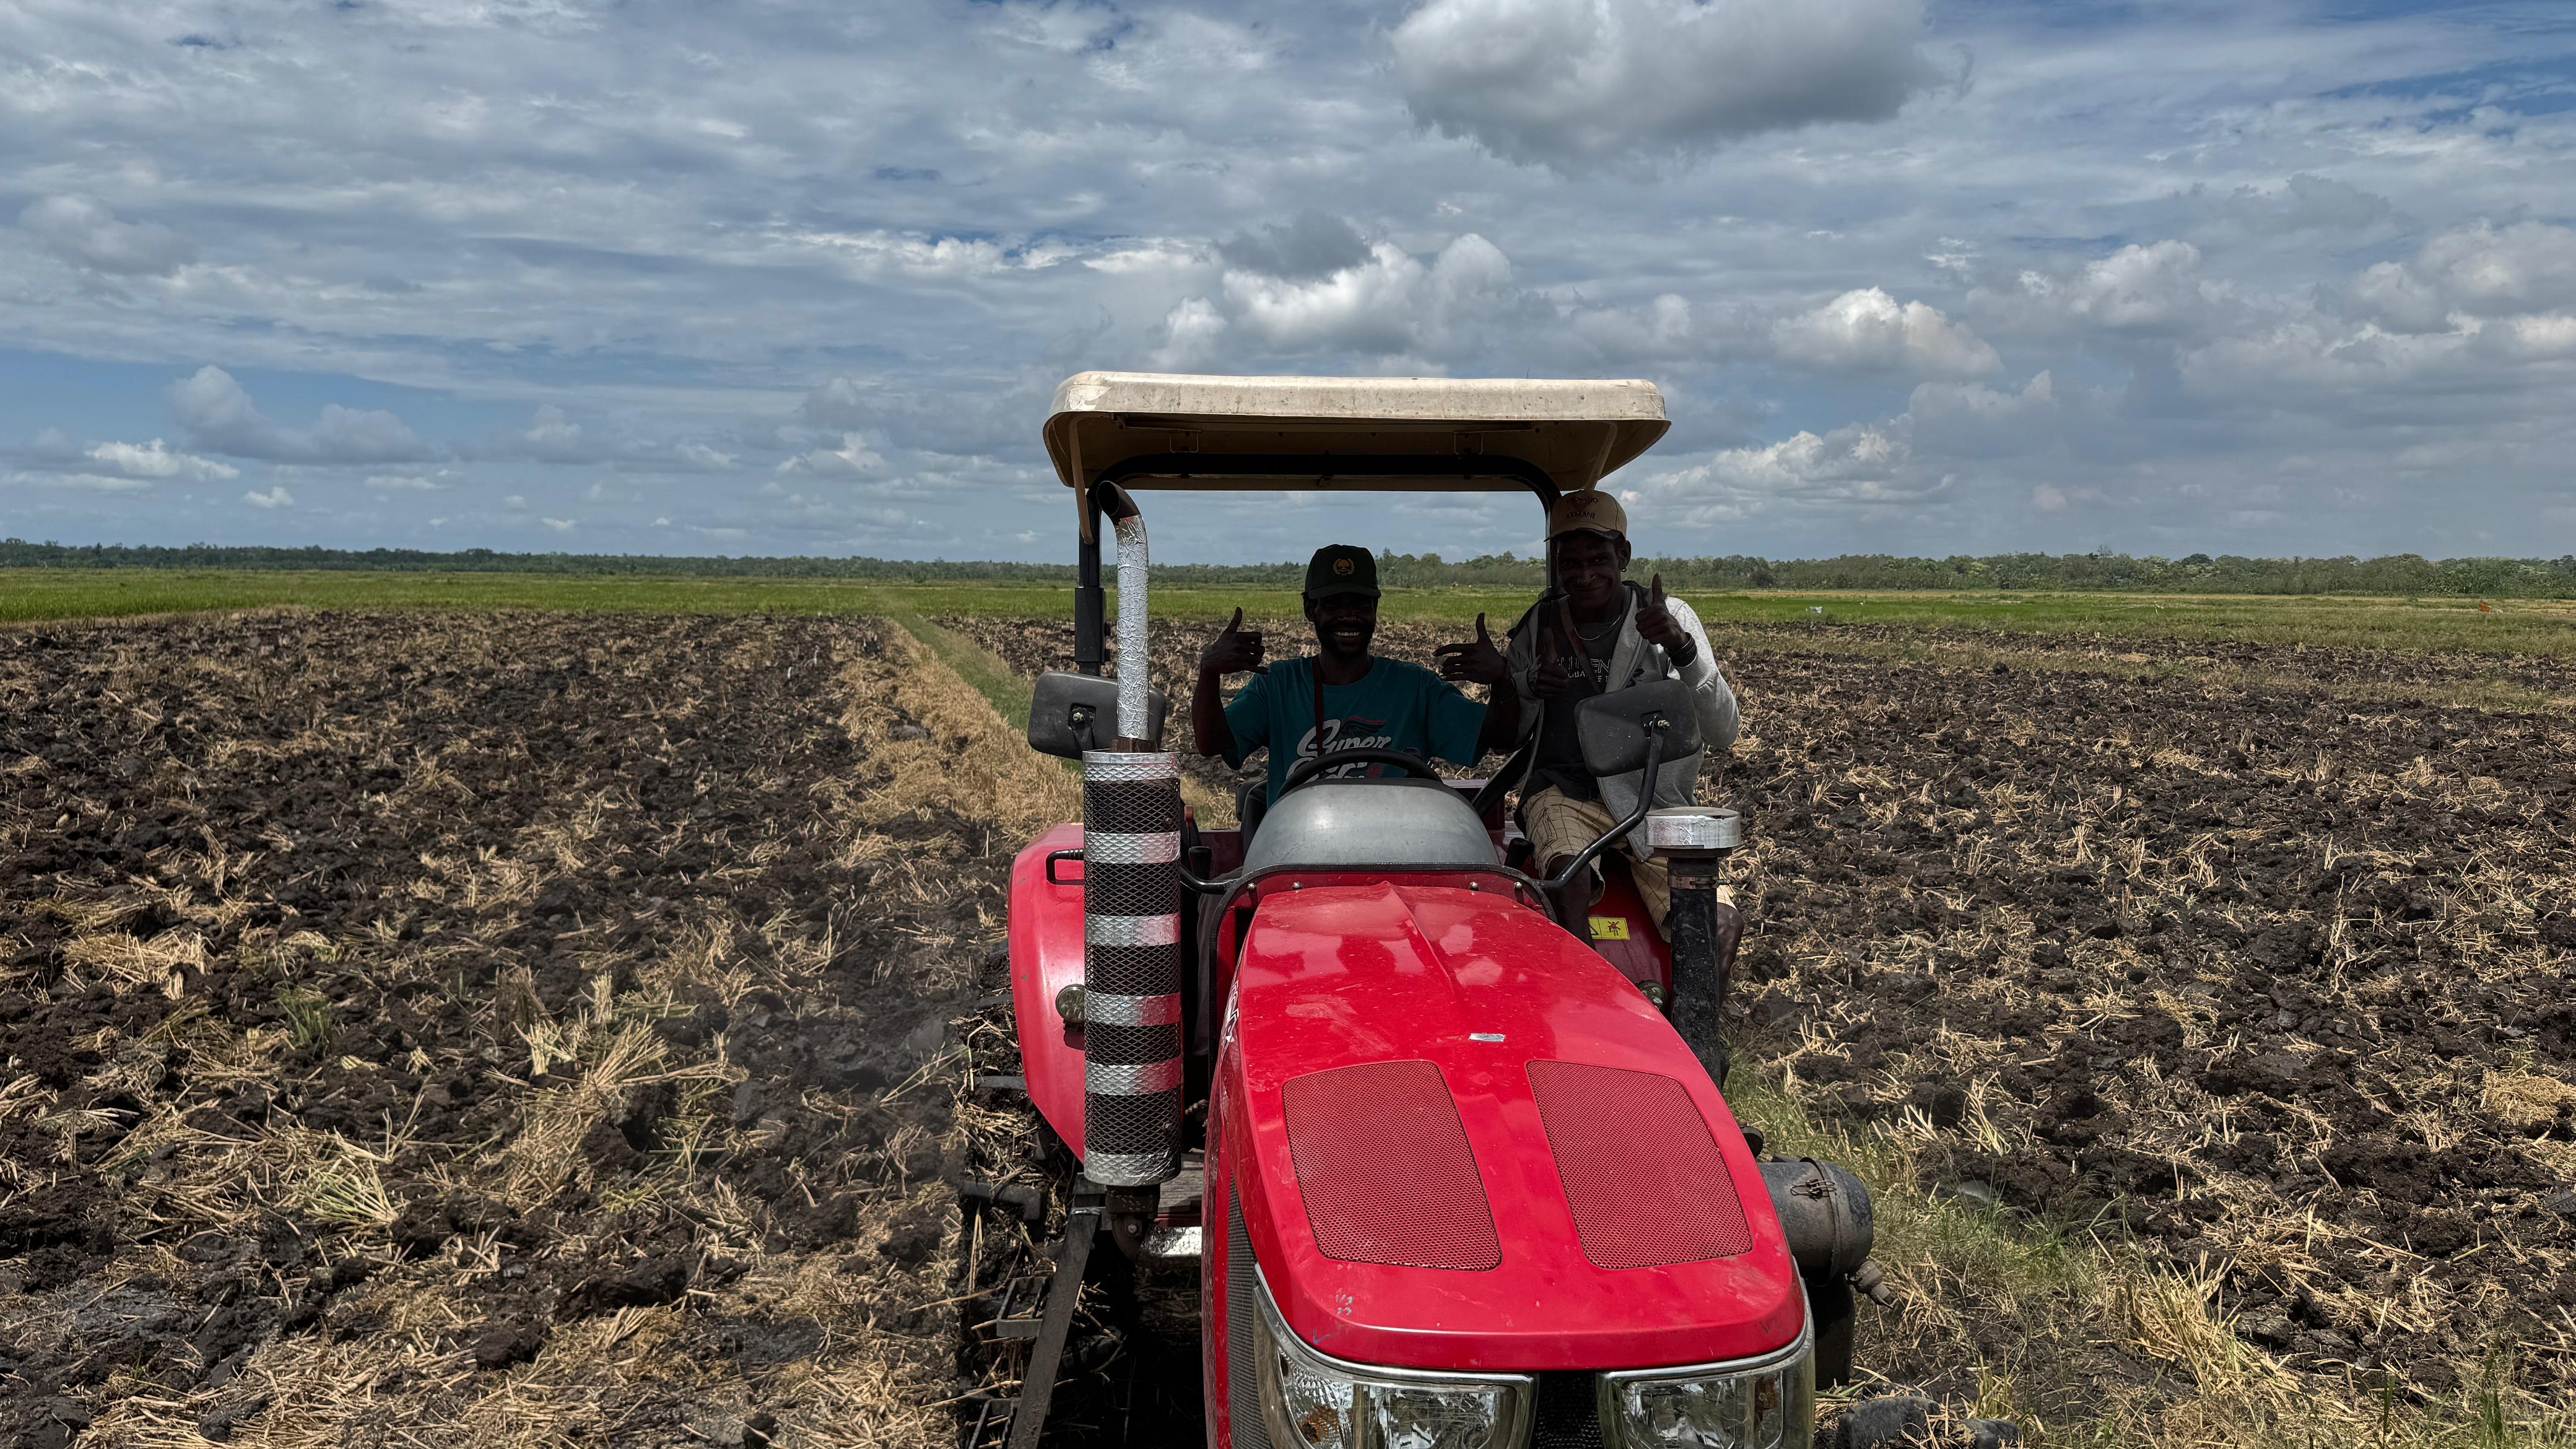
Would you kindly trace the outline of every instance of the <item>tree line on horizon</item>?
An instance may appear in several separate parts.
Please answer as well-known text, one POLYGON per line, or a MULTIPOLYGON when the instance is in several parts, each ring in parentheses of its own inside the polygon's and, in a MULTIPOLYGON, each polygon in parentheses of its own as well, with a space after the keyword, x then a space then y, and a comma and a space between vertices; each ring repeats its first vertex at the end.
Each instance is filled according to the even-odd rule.
MULTIPOLYGON (((2061 555, 2029 553, 1932 558, 1873 554, 1779 561, 1748 556, 1638 559, 1631 576, 1661 572, 1668 588, 1679 590, 2024 590, 2576 598, 2576 555, 2542 559, 2385 557, 2262 558, 2194 553, 2180 558, 2098 552, 2061 555)), ((854 558, 604 555, 304 547, 68 545, 0 539, 0 568, 286 570, 501 573, 845 580, 897 583, 1072 583, 1075 570, 1064 564, 854 558)), ((1544 583, 1541 561, 1506 553, 1452 561, 1439 554, 1381 553, 1380 582, 1387 587, 1537 589, 1544 583)), ((1238 565, 1159 565, 1156 576, 1178 587, 1300 588, 1305 564, 1302 560, 1238 565)))

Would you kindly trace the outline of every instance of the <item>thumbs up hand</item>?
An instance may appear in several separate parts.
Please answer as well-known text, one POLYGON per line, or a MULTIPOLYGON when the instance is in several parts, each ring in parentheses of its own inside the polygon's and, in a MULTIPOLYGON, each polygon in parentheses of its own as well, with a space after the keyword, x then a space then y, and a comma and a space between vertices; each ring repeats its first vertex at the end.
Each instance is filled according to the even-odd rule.
POLYGON ((1508 678, 1508 667, 1504 656, 1490 638, 1486 616, 1481 613, 1477 616, 1475 638, 1471 641, 1441 645, 1436 651, 1440 673, 1444 679, 1478 683, 1490 686, 1498 685, 1508 678))
POLYGON ((1223 675, 1250 670, 1257 673, 1267 673, 1262 663, 1265 650, 1265 638, 1261 630, 1245 630, 1243 610, 1237 607, 1231 620, 1202 652, 1200 667, 1203 674, 1223 675))
POLYGON ((1560 644, 1555 630, 1543 627, 1539 637, 1540 662, 1530 681, 1530 693, 1542 700, 1553 700, 1573 692, 1578 673, 1560 644))
POLYGON ((1696 645, 1688 632, 1672 615, 1659 573, 1655 573, 1637 613, 1636 629, 1639 636, 1647 642, 1661 647, 1676 667, 1686 664, 1696 655, 1696 645))

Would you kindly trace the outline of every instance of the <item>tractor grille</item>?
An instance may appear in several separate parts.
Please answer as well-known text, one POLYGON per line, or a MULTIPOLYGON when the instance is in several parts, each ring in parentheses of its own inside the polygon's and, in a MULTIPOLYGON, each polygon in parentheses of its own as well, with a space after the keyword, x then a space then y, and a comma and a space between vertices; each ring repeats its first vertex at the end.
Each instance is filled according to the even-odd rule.
POLYGON ((1289 1147, 1312 1230, 1321 1253, 1336 1260, 1461 1271, 1491 1270, 1501 1263, 1499 1243, 1488 1200, 1455 1104, 1437 1065, 1423 1060, 1345 1066, 1292 1078, 1283 1089, 1289 1147))
POLYGON ((1554 1061, 1531 1061, 1526 1069, 1585 1254, 1592 1263, 1606 1269, 1629 1269, 1698 1261, 1741 1254, 1751 1247, 1751 1237, 1740 1199, 1710 1129, 1680 1081, 1660 1074, 1554 1061))
POLYGON ((1228 1236, 1225 1263, 1228 1405, 1232 1444, 1238 1449, 1273 1449, 1260 1403, 1259 1368, 1254 1359, 1253 1322, 1257 1314, 1255 1262, 1238 1197, 1229 1183, 1228 1198, 1228 1236))
POLYGON ((1598 1407, 1596 1375, 1581 1370, 1538 1373, 1533 1427, 1528 1449, 1603 1449, 1605 1438, 1598 1407))

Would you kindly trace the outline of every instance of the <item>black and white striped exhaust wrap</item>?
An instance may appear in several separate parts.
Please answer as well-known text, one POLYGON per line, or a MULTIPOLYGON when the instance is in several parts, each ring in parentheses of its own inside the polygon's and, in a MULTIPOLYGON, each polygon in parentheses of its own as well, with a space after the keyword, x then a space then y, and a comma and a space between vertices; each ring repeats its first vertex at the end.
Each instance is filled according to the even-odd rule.
POLYGON ((1091 751, 1084 753, 1086 969, 1084 999, 1086 1067, 1085 1176, 1105 1186, 1148 1186, 1173 1178, 1179 1169, 1183 1101, 1183 1047, 1180 1004, 1184 951, 1180 938, 1180 759, 1176 753, 1091 751))

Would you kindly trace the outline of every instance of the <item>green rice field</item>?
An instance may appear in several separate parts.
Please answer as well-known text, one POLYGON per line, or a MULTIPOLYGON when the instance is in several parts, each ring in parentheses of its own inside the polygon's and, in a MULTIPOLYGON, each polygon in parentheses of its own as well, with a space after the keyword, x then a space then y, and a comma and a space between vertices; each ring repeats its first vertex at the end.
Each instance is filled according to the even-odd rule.
MULTIPOLYGON (((543 608, 593 612, 1070 617, 1071 591, 1061 586, 999 583, 890 584, 870 581, 410 572, 0 569, 0 623, 280 607, 326 610, 543 608)), ((2171 594, 1746 591, 1688 596, 1709 624, 1874 626, 2000 632, 2074 638, 2175 640, 2523 655, 2576 655, 2576 602, 2531 600, 2415 599, 2333 596, 2200 596, 2171 594)), ((1388 591, 1384 610, 1389 618, 1465 622, 1482 612, 1505 624, 1530 602, 1522 593, 1458 589, 1388 591)), ((1298 601, 1289 590, 1164 590, 1155 596, 1157 618, 1217 619, 1239 606, 1256 615, 1294 615, 1298 601)))

